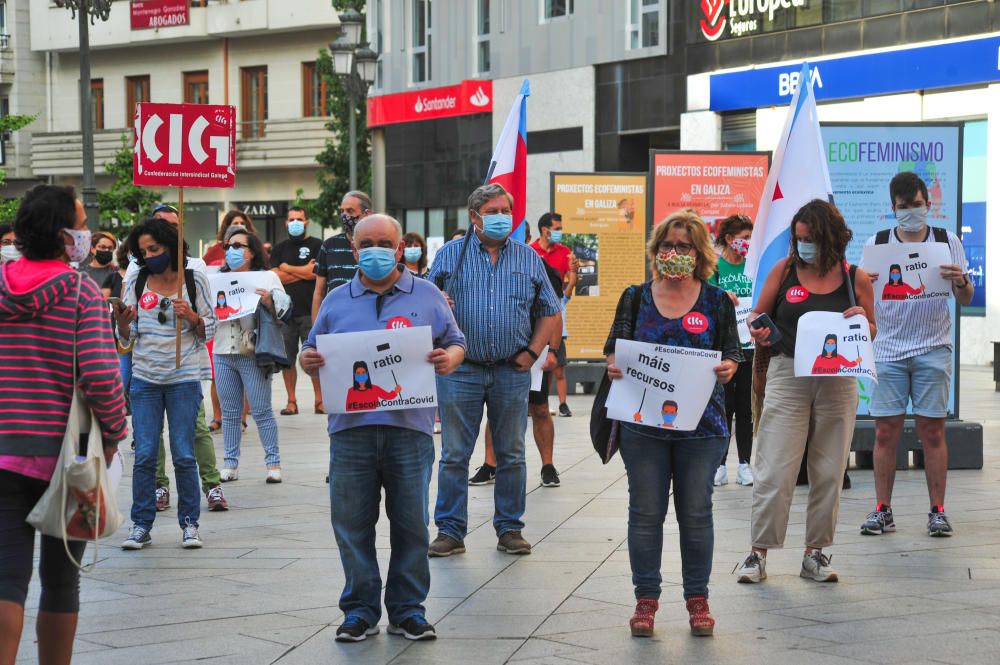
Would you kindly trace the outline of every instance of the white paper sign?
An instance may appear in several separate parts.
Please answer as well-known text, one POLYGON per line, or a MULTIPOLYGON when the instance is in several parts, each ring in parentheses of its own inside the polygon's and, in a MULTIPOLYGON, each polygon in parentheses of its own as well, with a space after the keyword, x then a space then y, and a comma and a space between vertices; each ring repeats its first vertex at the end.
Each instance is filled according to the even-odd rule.
POLYGON ((360 332, 317 335, 317 351, 324 356, 325 364, 319 371, 326 412, 339 414, 366 411, 386 411, 437 406, 434 366, 426 359, 433 348, 431 329, 428 325, 413 328, 383 329, 360 332))
POLYGON ((743 345, 749 344, 752 338, 746 322, 749 314, 753 308, 753 300, 752 296, 738 298, 740 299, 736 307, 737 330, 738 329, 740 343, 743 345))
POLYGON ((946 243, 927 242, 923 243, 903 243, 868 245, 864 247, 862 266, 867 272, 879 274, 873 285, 875 301, 909 301, 950 298, 952 294, 951 283, 940 276, 940 266, 953 263, 949 247, 946 243))
POLYGON ((538 358, 533 364, 530 370, 531 380, 530 390, 536 392, 541 390, 543 375, 542 367, 544 364, 548 354, 549 345, 546 345, 543 349, 538 358))
POLYGON ((219 272, 208 276, 212 293, 211 298, 218 321, 234 320, 254 315, 261 297, 255 293, 257 288, 266 288, 272 281, 269 274, 263 271, 249 271, 245 272, 219 272))
POLYGON ((619 339, 615 347, 615 364, 623 371, 623 378, 613 381, 607 401, 608 417, 615 420, 683 431, 695 430, 698 425, 717 383, 714 368, 721 363, 721 352, 710 350, 658 345, 619 339))
POLYGON ((795 352, 795 375, 800 377, 815 376, 846 376, 871 379, 878 382, 868 319, 861 314, 846 318, 839 312, 812 311, 800 317, 797 326, 795 352))

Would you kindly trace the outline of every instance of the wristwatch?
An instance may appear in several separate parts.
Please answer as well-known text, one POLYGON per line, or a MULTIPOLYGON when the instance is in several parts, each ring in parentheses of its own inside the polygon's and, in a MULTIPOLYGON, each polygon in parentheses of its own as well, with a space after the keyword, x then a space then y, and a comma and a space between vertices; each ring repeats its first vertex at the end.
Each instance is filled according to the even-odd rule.
POLYGON ((526 346, 527 347, 525 347, 519 351, 519 353, 524 352, 529 354, 533 359, 537 361, 539 357, 537 353, 534 352, 531 348, 526 346))

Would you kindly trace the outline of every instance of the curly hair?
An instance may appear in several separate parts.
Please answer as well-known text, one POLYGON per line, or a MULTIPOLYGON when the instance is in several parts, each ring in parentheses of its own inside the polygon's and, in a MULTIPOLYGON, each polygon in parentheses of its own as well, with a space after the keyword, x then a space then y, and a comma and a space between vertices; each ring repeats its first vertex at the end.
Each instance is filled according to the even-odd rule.
MULTIPOLYGON (((178 227, 160 218, 151 218, 134 227, 127 240, 128 247, 140 267, 145 267, 145 260, 140 249, 139 240, 143 235, 150 235, 157 244, 161 245, 170 257, 170 269, 176 270, 177 260, 176 254, 178 242, 178 227)), ((187 241, 185 241, 183 247, 185 258, 188 254, 189 248, 187 241)))
POLYGON ((718 225, 716 241, 716 245, 721 246, 727 245, 726 236, 732 235, 735 236, 746 230, 753 230, 754 226, 752 221, 748 216, 740 214, 735 214, 721 220, 718 225))
POLYGON ((71 187, 40 184, 29 190, 24 196, 16 214, 13 227, 16 237, 16 245, 25 257, 32 260, 58 259, 64 256, 66 251, 63 231, 73 228, 77 224, 75 190, 71 187))
POLYGON ((817 257, 814 264, 821 274, 826 274, 843 262, 847 246, 854 236, 840 212, 832 203, 821 199, 814 199, 800 208, 793 217, 789 230, 790 240, 789 257, 800 265, 807 265, 799 256, 795 228, 799 222, 807 226, 811 241, 817 246, 817 257))
POLYGON ((649 262, 649 270, 656 275, 655 260, 659 245, 666 237, 672 228, 677 227, 686 229, 691 243, 694 247, 696 252, 696 263, 693 277, 706 282, 715 272, 717 261, 717 256, 713 248, 711 234, 706 224, 696 211, 689 208, 674 212, 655 227, 647 244, 647 255, 649 262))

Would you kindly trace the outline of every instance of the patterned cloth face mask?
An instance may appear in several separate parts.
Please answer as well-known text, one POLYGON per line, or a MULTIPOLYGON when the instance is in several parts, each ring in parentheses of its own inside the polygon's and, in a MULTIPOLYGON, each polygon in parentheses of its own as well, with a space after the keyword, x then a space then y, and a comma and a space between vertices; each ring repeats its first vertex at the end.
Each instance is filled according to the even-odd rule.
POLYGON ((750 245, 750 239, 736 238, 729 245, 732 250, 741 257, 745 258, 748 253, 750 245))
POLYGON ((657 270, 662 277, 675 281, 681 281, 690 278, 694 272, 695 264, 695 258, 689 255, 671 252, 666 254, 661 253, 657 255, 655 261, 657 270))

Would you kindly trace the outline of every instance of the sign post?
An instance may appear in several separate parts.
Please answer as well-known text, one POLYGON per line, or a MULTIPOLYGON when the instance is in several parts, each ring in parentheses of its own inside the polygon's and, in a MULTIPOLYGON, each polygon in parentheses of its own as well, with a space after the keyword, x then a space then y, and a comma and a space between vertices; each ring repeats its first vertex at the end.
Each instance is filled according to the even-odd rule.
MULTIPOLYGON (((210 187, 231 188, 235 186, 235 108, 229 105, 137 103, 134 121, 135 134, 133 168, 133 183, 137 186, 178 187, 178 246, 177 250, 178 298, 183 297, 185 255, 183 250, 184 187, 210 187)), ((175 362, 180 367, 181 323, 178 317, 175 362)), ((194 305, 196 294, 189 294, 194 305)))

